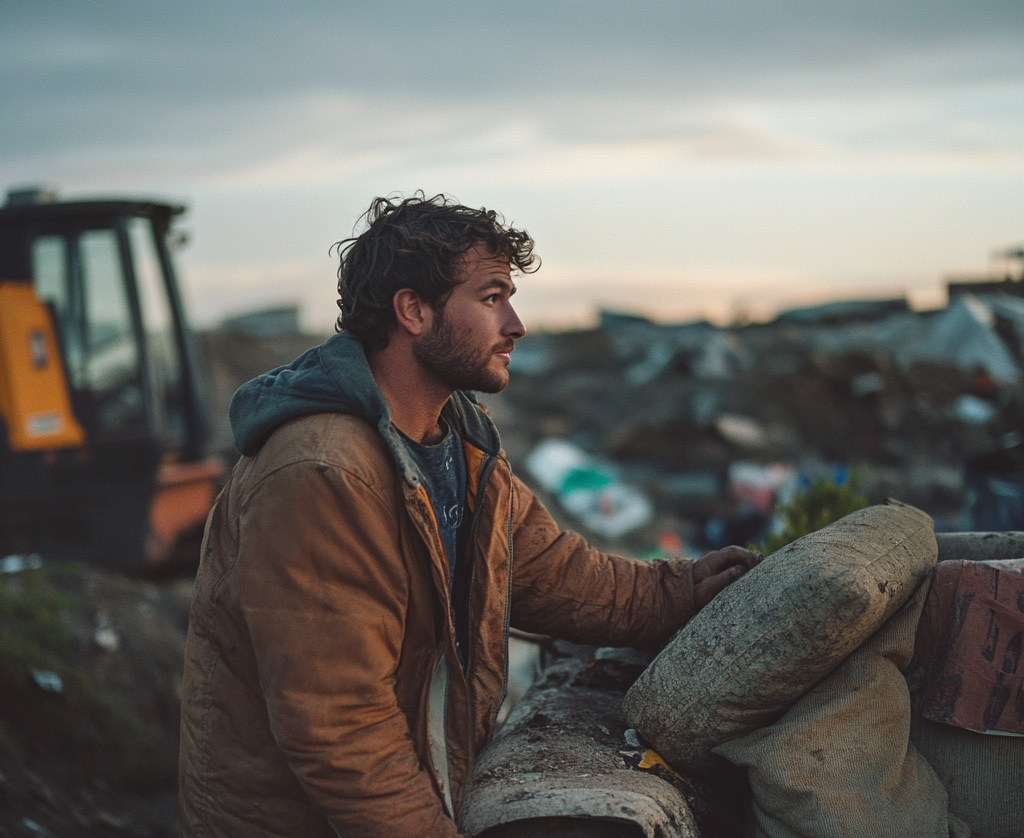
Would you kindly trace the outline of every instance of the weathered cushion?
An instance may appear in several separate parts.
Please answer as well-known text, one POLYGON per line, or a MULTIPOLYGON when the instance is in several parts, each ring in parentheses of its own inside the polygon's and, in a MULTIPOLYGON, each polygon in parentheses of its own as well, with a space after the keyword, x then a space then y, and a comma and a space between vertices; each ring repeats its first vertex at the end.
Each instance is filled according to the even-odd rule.
POLYGON ((935 566, 937 550, 931 518, 916 508, 892 501, 888 504, 861 510, 776 552, 712 600, 688 625, 681 629, 628 692, 623 707, 625 718, 670 762, 682 769, 699 773, 708 767, 714 747, 776 721, 796 700, 835 669, 885 621, 905 604, 935 566))

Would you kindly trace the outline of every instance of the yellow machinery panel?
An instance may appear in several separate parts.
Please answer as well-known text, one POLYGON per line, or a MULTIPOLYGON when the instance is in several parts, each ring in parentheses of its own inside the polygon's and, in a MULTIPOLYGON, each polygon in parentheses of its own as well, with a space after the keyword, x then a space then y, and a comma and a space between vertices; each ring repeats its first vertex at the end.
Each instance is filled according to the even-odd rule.
POLYGON ((72 413, 68 388, 48 307, 38 300, 31 284, 23 282, 0 282, 0 415, 6 422, 10 448, 15 451, 38 451, 82 446, 87 436, 72 413))

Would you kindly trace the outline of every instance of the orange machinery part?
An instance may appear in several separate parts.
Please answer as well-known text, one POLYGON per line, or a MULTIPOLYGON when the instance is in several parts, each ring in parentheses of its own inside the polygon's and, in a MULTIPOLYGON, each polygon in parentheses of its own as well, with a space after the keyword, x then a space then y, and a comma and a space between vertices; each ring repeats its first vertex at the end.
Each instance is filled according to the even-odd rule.
POLYGON ((147 562, 152 565, 159 565, 170 557, 181 535, 204 523, 223 480, 225 470, 223 462, 216 456, 198 462, 162 464, 158 472, 157 487, 150 508, 150 534, 147 546, 147 562))
POLYGON ((72 413, 68 388, 49 309, 36 296, 33 286, 26 282, 0 282, 0 416, 6 421, 9 447, 18 452, 42 451, 83 446, 87 435, 72 413))

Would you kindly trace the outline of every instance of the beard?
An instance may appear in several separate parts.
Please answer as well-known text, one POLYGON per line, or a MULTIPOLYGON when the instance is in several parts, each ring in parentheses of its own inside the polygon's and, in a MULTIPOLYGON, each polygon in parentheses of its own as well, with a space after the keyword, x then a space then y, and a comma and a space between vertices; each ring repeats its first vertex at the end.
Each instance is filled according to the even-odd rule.
POLYGON ((494 370, 489 367, 496 352, 511 351, 513 344, 512 340, 484 347, 475 346, 471 329, 457 331, 445 320, 443 308, 438 311, 432 330, 413 346, 413 353, 418 362, 439 381, 451 390, 472 390, 491 394, 501 392, 507 385, 510 379, 507 369, 494 370))

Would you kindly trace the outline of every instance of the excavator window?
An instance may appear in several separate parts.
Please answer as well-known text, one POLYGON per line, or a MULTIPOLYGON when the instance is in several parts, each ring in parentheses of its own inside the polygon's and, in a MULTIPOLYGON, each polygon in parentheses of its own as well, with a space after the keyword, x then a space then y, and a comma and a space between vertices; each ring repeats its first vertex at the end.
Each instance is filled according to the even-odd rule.
POLYGON ((84 390, 84 350, 81 313, 78 303, 80 296, 70 279, 71 264, 67 238, 61 235, 41 235, 32 240, 32 273, 35 289, 40 300, 50 305, 61 344, 66 371, 71 387, 76 390, 84 390))
POLYGON ((59 316, 66 316, 69 304, 68 273, 67 268, 68 263, 66 243, 64 237, 53 235, 37 237, 33 242, 33 273, 36 292, 40 299, 50 304, 59 316))
POLYGON ((96 428, 100 435, 132 435, 146 432, 146 418, 139 364, 139 349, 135 334, 127 286, 115 229, 110 229, 85 230, 78 238, 78 266, 83 298, 85 347, 84 378, 89 392, 96 428))
POLYGON ((184 386, 179 349, 173 314, 152 226, 146 219, 136 217, 128 220, 128 233, 137 286, 145 336, 146 356, 153 403, 154 433, 168 448, 177 449, 184 443, 186 432, 184 386))
POLYGON ((127 251, 122 251, 117 227, 74 229, 36 235, 31 238, 32 279, 39 298, 51 306, 62 345, 65 366, 77 409, 82 412, 94 438, 132 436, 147 429, 168 450, 179 450, 185 443, 187 434, 185 381, 174 315, 153 225, 147 217, 133 217, 126 219, 127 251), (133 275, 142 325, 134 323, 129 291, 133 275), (142 377, 139 364, 145 362, 147 375, 142 377), (141 353, 137 337, 141 332, 144 342, 141 353), (126 270, 125 258, 130 261, 131 277, 126 270))
POLYGON ((133 320, 127 280, 116 228, 98 228, 39 235, 32 240, 31 253, 33 282, 39 297, 50 305, 54 314, 76 411, 81 413, 93 439, 132 437, 147 434, 146 411, 143 396, 139 349, 133 320))

